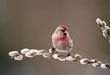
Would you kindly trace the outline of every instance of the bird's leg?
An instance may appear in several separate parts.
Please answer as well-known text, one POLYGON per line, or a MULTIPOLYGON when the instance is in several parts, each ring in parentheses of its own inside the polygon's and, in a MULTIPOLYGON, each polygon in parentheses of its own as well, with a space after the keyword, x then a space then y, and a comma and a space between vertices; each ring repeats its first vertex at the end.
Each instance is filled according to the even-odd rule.
POLYGON ((68 53, 67 56, 70 56, 72 54, 68 53))
POLYGON ((55 53, 56 51, 56 49, 54 48, 52 48, 52 53, 55 53))
POLYGON ((69 50, 67 56, 70 56, 71 55, 70 52, 69 50))
POLYGON ((51 48, 49 51, 51 55, 51 56, 56 53, 57 53, 55 48, 51 48))

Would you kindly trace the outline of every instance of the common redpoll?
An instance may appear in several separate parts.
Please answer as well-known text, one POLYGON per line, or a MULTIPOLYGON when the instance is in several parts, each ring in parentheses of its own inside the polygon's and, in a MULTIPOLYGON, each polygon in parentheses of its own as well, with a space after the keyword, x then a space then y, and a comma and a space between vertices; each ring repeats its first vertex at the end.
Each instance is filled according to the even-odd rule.
POLYGON ((62 53, 68 53, 68 55, 71 51, 73 47, 73 42, 68 32, 68 27, 64 25, 59 25, 61 26, 58 26, 52 36, 52 40, 53 46, 55 48, 52 48, 56 50, 55 51, 62 53))

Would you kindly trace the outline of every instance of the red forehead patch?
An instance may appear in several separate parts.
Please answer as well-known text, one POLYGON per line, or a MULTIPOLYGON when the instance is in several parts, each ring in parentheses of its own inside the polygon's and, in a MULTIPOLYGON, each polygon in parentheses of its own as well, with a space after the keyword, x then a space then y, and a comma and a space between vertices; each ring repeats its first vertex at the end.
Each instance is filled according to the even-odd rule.
POLYGON ((64 29, 68 29, 66 25, 61 25, 60 27, 64 29))

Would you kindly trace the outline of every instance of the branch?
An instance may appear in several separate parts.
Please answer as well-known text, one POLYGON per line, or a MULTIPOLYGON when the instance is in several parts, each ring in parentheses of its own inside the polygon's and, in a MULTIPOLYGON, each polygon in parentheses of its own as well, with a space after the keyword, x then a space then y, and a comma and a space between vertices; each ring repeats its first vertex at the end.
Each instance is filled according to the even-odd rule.
POLYGON ((85 64, 92 65, 94 67, 100 67, 104 69, 110 70, 110 65, 108 64, 102 63, 102 62, 95 59, 90 59, 92 60, 85 58, 84 59, 81 55, 77 54, 72 54, 68 55, 68 56, 64 54, 58 53, 54 50, 52 48, 47 51, 43 49, 41 50, 32 49, 24 48, 26 49, 22 49, 19 53, 18 51, 13 51, 9 52, 9 56, 15 60, 20 60, 18 61, 22 60, 27 57, 28 58, 32 58, 36 56, 41 55, 45 58, 50 58, 57 59, 61 61, 66 61, 75 62, 79 61, 81 63, 79 64, 87 65, 85 64))
MULTIPOLYGON (((15 60, 19 60, 20 61, 26 58, 27 57, 28 58, 32 58, 36 56, 41 55, 45 58, 50 58, 57 59, 61 61, 66 61, 75 62, 79 61, 81 63, 79 64, 87 65, 85 64, 92 65, 94 67, 100 67, 104 69, 110 70, 110 65, 108 64, 102 63, 102 62, 95 59, 91 59, 83 58, 81 55, 77 54, 73 54, 67 55, 56 52, 54 49, 50 48, 48 51, 43 49, 42 50, 32 49, 24 48, 26 49, 22 49, 20 52, 16 51, 12 51, 8 53, 10 57, 14 59, 15 60)), ((109 40, 109 44, 110 42, 110 30, 109 26, 107 26, 105 21, 101 21, 98 17, 96 20, 96 22, 101 29, 104 37, 109 40)))
POLYGON ((96 22, 101 29, 103 34, 103 38, 104 37, 109 40, 109 44, 110 42, 110 30, 109 25, 108 27, 105 21, 101 21, 98 17, 96 20, 96 22))

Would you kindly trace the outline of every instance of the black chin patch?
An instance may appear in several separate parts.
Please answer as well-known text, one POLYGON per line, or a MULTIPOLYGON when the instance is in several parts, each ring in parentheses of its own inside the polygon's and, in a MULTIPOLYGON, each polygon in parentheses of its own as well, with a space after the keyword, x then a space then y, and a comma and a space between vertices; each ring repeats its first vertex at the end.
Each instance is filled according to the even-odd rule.
POLYGON ((64 33, 64 36, 68 35, 66 34, 68 33, 64 33))
POLYGON ((62 31, 64 36, 68 35, 66 34, 68 33, 64 33, 66 29, 62 30, 60 31, 62 31))

